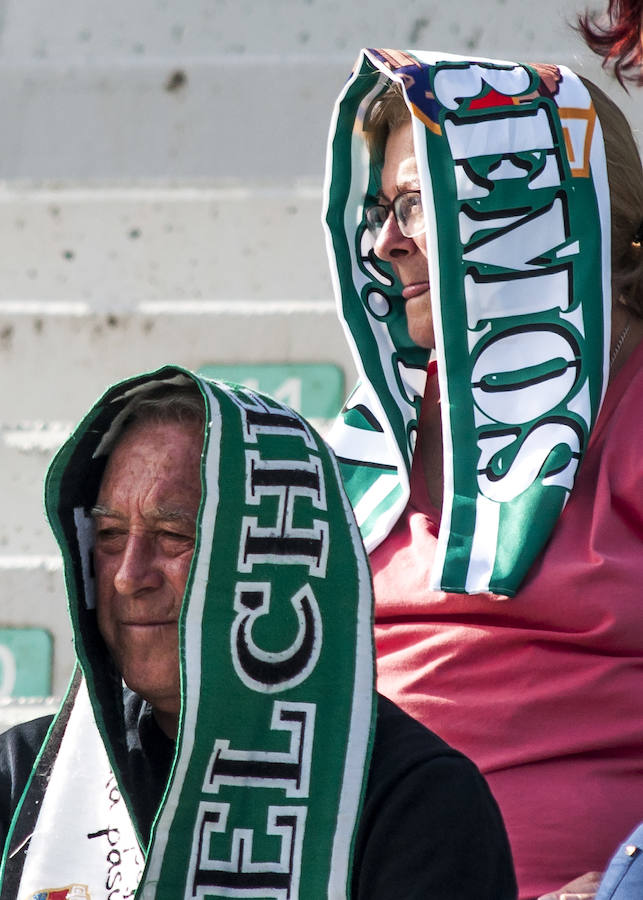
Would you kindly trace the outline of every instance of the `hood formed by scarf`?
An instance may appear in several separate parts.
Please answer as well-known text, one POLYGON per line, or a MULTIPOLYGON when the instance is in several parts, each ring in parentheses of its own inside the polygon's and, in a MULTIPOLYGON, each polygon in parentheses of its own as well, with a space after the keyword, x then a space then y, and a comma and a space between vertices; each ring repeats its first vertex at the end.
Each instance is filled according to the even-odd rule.
POLYGON ((370 113, 391 83, 399 84, 410 115, 424 212, 443 435, 444 497, 432 588, 467 593, 486 591, 512 596, 545 544, 567 500, 601 404, 607 382, 611 308, 609 195, 601 130, 590 96, 580 80, 567 68, 460 57, 431 51, 363 50, 337 102, 329 136, 325 192, 325 224, 330 265, 339 310, 361 379, 330 436, 368 551, 384 540, 406 506, 429 353, 409 340, 400 285, 390 264, 376 257, 364 210, 375 202, 381 183, 381 162, 369 155, 365 134, 370 113))
MULTIPOLYGON (((373 717, 372 589, 366 555, 332 454, 307 422, 279 402, 238 386, 209 381, 177 367, 167 367, 113 386, 89 412, 52 462, 46 481, 46 510, 62 551, 75 644, 88 711, 75 733, 98 732, 133 826, 138 833, 136 794, 125 744, 122 682, 99 632, 96 620, 92 556, 93 528, 90 515, 110 451, 128 417, 132 401, 163 384, 194 383, 203 400, 206 422, 201 460, 202 495, 194 551, 179 624, 182 702, 175 756, 168 785, 147 846, 139 847, 146 865, 135 896, 172 898, 202 894, 208 885, 243 890, 258 889, 269 882, 296 896, 300 881, 307 897, 349 896, 351 854, 368 767, 373 717), (251 859, 276 861, 255 867, 251 859)), ((91 822, 91 798, 74 796, 73 786, 80 772, 54 769, 46 792, 62 786, 66 799, 38 824, 47 831, 43 861, 26 862, 20 893, 56 883, 95 883, 102 878, 99 858, 94 872, 82 870, 92 848, 75 847, 69 875, 57 860, 56 840, 71 841, 59 823, 84 817, 91 822)), ((64 729, 76 702, 71 691, 49 737, 64 729)), ((91 786, 93 760, 81 754, 79 765, 91 786)), ((64 757, 65 736, 48 756, 64 757)))

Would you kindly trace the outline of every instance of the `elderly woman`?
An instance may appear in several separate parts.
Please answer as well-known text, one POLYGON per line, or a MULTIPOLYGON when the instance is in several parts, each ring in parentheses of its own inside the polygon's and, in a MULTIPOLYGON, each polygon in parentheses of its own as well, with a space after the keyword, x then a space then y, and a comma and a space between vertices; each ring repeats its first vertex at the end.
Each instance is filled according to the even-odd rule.
POLYGON ((566 69, 388 50, 364 52, 337 105, 329 149, 326 217, 331 264, 340 309, 361 378, 331 436, 368 550, 374 577, 379 689, 474 759, 486 776, 505 816, 523 900, 554 890, 583 872, 602 869, 615 845, 638 822, 643 801, 643 699, 639 690, 643 656, 643 619, 640 614, 643 523, 643 346, 643 174, 631 130, 607 96, 566 69))

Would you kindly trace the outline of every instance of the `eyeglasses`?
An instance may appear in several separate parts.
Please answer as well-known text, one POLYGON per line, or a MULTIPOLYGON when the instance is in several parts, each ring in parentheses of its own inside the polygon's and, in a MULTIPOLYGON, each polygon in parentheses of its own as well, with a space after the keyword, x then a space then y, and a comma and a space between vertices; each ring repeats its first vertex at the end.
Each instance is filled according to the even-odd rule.
POLYGON ((378 237, 392 210, 401 234, 408 238, 413 238, 425 230, 425 225, 420 191, 408 191, 398 194, 390 204, 379 204, 368 207, 365 214, 367 228, 374 238, 378 237))

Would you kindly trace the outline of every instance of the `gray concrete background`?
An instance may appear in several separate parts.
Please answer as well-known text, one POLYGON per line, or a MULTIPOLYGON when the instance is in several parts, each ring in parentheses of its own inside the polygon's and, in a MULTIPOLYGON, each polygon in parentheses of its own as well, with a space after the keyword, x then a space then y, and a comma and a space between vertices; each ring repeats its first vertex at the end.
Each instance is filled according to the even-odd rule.
POLYGON ((323 169, 326 131, 331 105, 360 47, 432 48, 513 59, 564 62, 593 76, 599 68, 570 26, 580 5, 572 0, 518 3, 508 0, 444 3, 433 0, 408 0, 402 8, 378 0, 348 4, 329 0, 191 0, 139 0, 135 3, 64 0, 53 7, 50 0, 4 0, 0 16, 1 120, 12 125, 3 131, 0 177, 55 178, 264 178, 305 176, 318 180, 323 169))
MULTIPOLYGON (((347 4, 328 0, 135 0, 58 0, 5 0, 0 3, 0 229, 0 378, 0 627, 33 625, 49 629, 54 637, 54 692, 64 690, 72 659, 58 555, 42 513, 42 479, 49 459, 68 429, 109 382, 169 361, 196 368, 207 363, 332 361, 344 369, 349 386, 355 374, 335 316, 319 218, 326 138, 333 103, 361 46, 440 49, 463 54, 564 63, 598 82, 619 102, 639 134, 643 126, 643 93, 628 95, 605 75, 569 24, 581 7, 571 0, 518 3, 503 0, 451 3, 410 0, 402 7, 377 0, 347 4)), ((0 708, 0 728, 11 720, 11 702, 0 708)))

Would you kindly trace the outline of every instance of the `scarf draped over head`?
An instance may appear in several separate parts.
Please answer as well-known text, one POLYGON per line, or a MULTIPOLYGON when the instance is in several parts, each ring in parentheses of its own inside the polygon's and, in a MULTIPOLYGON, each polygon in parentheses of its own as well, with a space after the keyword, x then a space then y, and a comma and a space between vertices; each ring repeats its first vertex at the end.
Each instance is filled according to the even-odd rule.
POLYGON ((48 896, 175 899, 225 897, 283 899, 349 897, 352 849, 368 770, 373 719, 372 593, 367 558, 332 454, 308 424, 283 404, 242 387, 209 381, 173 366, 117 384, 95 405, 56 456, 47 476, 46 501, 49 518, 62 550, 78 665, 69 693, 51 729, 12 826, 0 878, 3 896, 27 900, 48 896), (125 743, 122 684, 97 630, 94 596, 90 510, 95 501, 107 457, 134 399, 163 383, 184 384, 193 381, 204 402, 206 424, 201 462, 202 497, 194 552, 179 624, 182 703, 174 762, 148 844, 142 841, 136 809, 138 784, 133 783, 125 743))
POLYGON ((484 592, 513 596, 545 544, 569 496, 605 392, 609 363, 611 297, 609 196, 602 133, 591 98, 581 81, 568 68, 471 59, 435 52, 364 50, 337 102, 330 131, 325 188, 325 225, 332 276, 339 309, 361 379, 330 436, 368 551, 384 540, 406 505, 429 354, 409 340, 400 285, 390 265, 375 256, 364 210, 377 201, 382 163, 369 157, 363 128, 373 106, 392 82, 399 84, 411 118, 425 220, 442 423, 444 494, 436 558, 431 574, 431 588, 466 593, 484 592))

